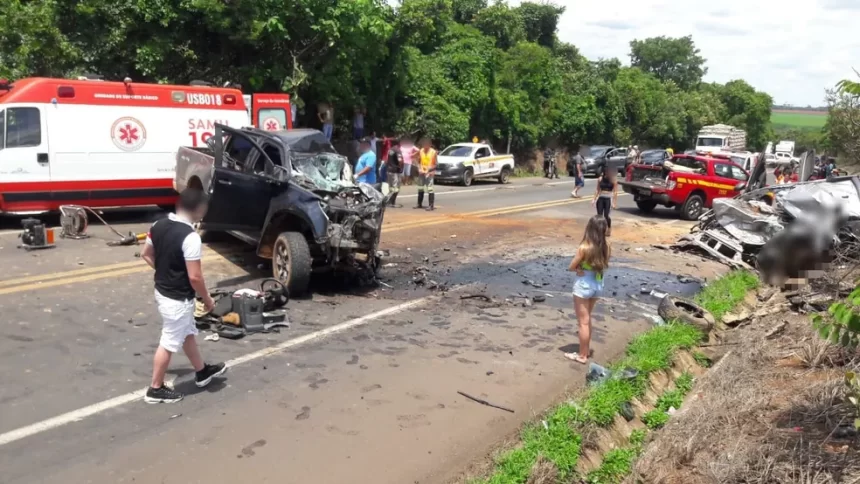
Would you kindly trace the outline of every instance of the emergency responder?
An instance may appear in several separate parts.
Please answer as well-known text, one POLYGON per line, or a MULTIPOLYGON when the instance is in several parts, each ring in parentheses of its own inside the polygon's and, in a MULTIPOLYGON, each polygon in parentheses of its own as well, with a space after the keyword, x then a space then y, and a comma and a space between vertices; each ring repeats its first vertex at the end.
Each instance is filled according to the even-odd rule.
POLYGON ((435 210, 434 178, 437 165, 437 152, 431 145, 429 138, 423 138, 420 143, 421 148, 418 153, 419 158, 418 175, 418 199, 416 209, 423 208, 424 192, 428 192, 429 204, 428 211, 435 210))

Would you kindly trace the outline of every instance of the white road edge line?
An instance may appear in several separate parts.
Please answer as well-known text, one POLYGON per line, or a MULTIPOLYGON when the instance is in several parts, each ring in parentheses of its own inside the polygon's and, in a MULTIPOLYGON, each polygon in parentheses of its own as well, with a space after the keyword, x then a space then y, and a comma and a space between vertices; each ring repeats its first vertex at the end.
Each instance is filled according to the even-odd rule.
MULTIPOLYGON (((78 421, 134 401, 141 401, 148 388, 144 388, 53 417, 33 424, 0 434, 0 447, 4 445, 78 421)), ((423 304, 439 296, 431 295, 394 306, 363 316, 296 338, 227 361, 226 366, 232 367, 281 352, 289 348, 331 335, 340 332, 364 325, 376 319, 403 311, 423 304)), ((448 292, 459 291, 469 285, 451 288, 448 292)))

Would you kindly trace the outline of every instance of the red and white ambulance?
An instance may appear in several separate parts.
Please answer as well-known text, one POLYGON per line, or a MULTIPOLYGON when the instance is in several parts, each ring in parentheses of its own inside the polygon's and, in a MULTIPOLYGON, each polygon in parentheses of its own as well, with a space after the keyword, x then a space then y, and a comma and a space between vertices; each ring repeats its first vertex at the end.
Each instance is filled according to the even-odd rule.
POLYGON ((254 94, 249 105, 239 89, 202 86, 186 86, 104 81, 27 78, 10 83, 0 80, 0 213, 36 213, 54 210, 65 204, 79 204, 94 207, 156 205, 172 205, 177 197, 173 187, 175 155, 180 146, 204 146, 207 139, 213 135, 215 123, 238 127, 253 125, 269 130, 292 129, 292 120, 289 96, 285 94, 254 94))

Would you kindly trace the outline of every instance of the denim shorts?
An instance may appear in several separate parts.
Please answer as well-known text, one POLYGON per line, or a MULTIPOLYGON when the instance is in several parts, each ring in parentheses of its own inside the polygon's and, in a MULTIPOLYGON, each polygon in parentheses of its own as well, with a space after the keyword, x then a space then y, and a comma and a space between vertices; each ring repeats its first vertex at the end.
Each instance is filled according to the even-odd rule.
POLYGON ((583 187, 585 183, 583 177, 577 176, 575 178, 575 186, 578 187, 583 187))
POLYGON ((572 292, 574 296, 585 299, 598 298, 602 296, 604 285, 602 280, 598 280, 596 274, 591 271, 585 271, 585 275, 576 278, 574 283, 572 292))

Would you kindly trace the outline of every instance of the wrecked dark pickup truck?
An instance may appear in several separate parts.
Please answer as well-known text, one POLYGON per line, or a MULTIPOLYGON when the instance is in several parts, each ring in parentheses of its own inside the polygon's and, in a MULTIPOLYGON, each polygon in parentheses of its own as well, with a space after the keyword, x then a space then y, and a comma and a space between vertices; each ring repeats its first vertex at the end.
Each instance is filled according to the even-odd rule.
POLYGON ((272 260, 273 276, 285 284, 292 294, 301 294, 307 291, 312 273, 335 269, 355 269, 375 271, 378 267, 377 249, 387 200, 374 186, 354 183, 351 167, 345 158, 337 153, 321 132, 308 129, 272 132, 251 128, 236 129, 216 124, 215 135, 208 140, 205 148, 180 147, 176 155, 175 189, 181 191, 188 187, 200 188, 210 195, 209 209, 199 228, 209 231, 225 231, 246 242, 256 246, 258 256, 272 260))

